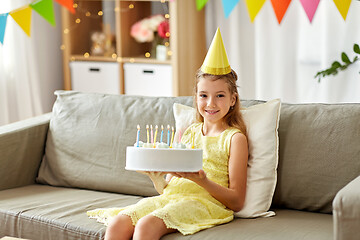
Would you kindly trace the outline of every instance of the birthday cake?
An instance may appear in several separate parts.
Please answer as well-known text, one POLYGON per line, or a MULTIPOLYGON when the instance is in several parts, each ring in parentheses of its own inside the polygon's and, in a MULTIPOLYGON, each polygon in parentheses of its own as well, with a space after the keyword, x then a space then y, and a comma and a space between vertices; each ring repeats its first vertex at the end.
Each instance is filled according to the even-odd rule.
MULTIPOLYGON (((174 133, 172 135, 171 141, 168 140, 168 144, 161 141, 153 143, 149 141, 145 143, 140 142, 137 136, 137 142, 132 146, 128 146, 126 150, 126 165, 125 169, 137 171, 149 171, 172 172, 196 172, 202 169, 202 149, 194 149, 193 146, 175 142, 173 140, 174 133)), ((156 132, 155 135, 155 140, 151 140, 156 142, 156 132)))

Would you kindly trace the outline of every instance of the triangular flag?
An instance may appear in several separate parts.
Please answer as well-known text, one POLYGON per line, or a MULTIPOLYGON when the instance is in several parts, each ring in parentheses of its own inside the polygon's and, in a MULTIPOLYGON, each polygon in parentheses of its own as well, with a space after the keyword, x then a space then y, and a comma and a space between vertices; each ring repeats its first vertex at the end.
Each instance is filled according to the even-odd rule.
POLYGON ((230 14, 235 7, 239 1, 240 0, 222 0, 223 7, 224 9, 225 17, 228 18, 230 14))
POLYGON ((24 7, 14 10, 9 13, 12 17, 23 30, 30 38, 31 22, 31 14, 32 12, 30 7, 28 6, 24 6, 24 7))
POLYGON ((291 1, 292 0, 271 0, 272 5, 277 18, 279 23, 280 24, 288 8, 291 1))
POLYGON ((342 16, 345 21, 347 16, 347 15, 351 2, 351 0, 334 0, 334 2, 337 8, 342 16))
POLYGON ((3 13, 5 14, 0 14, 0 40, 1 44, 3 44, 5 32, 6 25, 7 19, 7 17, 9 13, 3 13))
POLYGON ((251 21, 253 23, 256 16, 262 7, 266 0, 246 0, 246 3, 248 10, 251 21))
POLYGON ((206 4, 208 1, 209 0, 196 0, 196 6, 198 11, 202 10, 202 9, 206 4))
POLYGON ((55 20, 53 4, 52 0, 39 0, 30 4, 30 7, 36 11, 37 12, 52 25, 55 26, 55 20))
POLYGON ((72 0, 54 0, 57 2, 61 5, 65 7, 73 14, 75 14, 75 10, 73 6, 74 5, 74 1, 72 0))
POLYGON ((310 22, 311 24, 314 15, 318 7, 320 0, 300 0, 301 3, 307 15, 310 22))

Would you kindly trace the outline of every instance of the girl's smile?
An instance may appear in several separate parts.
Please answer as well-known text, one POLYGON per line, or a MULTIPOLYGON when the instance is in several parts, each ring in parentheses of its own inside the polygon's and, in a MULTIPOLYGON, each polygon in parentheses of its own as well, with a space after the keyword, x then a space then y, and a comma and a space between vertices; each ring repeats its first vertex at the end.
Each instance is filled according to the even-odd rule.
POLYGON ((228 85, 224 79, 213 79, 204 77, 198 82, 197 91, 197 105, 199 112, 204 118, 204 123, 206 124, 210 123, 215 124, 222 124, 223 118, 228 112, 231 106, 235 104, 236 97, 230 93, 228 85))

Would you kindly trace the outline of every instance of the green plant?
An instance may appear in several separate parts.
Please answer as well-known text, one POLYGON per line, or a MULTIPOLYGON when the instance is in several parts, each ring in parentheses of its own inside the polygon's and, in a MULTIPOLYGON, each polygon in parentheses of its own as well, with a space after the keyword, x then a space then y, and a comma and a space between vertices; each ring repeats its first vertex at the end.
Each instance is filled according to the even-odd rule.
MULTIPOLYGON (((349 59, 348 55, 344 52, 342 52, 341 57, 341 59, 343 63, 343 66, 340 62, 336 61, 333 62, 330 68, 326 69, 322 71, 317 72, 317 73, 314 78, 318 78, 318 82, 320 82, 321 78, 326 76, 335 75, 340 71, 342 71, 348 68, 348 66, 349 66, 354 63, 360 59, 359 56, 355 56, 352 61, 349 59)), ((353 49, 353 51, 356 53, 354 54, 360 55, 360 48, 358 44, 354 44, 353 49)))

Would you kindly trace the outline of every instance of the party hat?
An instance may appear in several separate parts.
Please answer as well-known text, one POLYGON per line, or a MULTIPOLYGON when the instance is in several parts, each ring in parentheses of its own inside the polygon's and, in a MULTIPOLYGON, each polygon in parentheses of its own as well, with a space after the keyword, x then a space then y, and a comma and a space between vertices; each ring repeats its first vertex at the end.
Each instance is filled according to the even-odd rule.
POLYGON ((213 39, 201 68, 202 72, 214 75, 223 75, 227 74, 231 72, 231 68, 229 63, 219 28, 218 28, 213 39))

